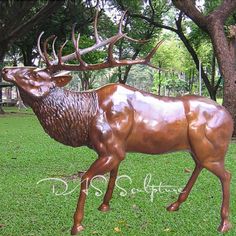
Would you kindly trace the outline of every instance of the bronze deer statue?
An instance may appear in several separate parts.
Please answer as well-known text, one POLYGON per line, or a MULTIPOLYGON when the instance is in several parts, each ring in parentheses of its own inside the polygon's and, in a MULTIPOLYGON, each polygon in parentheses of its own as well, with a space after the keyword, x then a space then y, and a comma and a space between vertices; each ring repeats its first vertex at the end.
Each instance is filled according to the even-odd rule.
POLYGON ((191 177, 176 201, 167 208, 168 211, 176 211, 187 198, 201 170, 205 168, 217 176, 221 182, 223 194, 223 198, 221 210, 221 221, 218 231, 227 232, 231 227, 229 219, 230 187, 231 174, 225 170, 224 159, 232 135, 233 127, 232 118, 224 107, 209 99, 200 96, 162 97, 138 90, 127 85, 115 84, 110 84, 92 91, 82 92, 73 92, 59 88, 64 86, 71 80, 71 76, 62 72, 76 70, 94 70, 111 67, 134 64, 150 64, 150 59, 157 49, 160 43, 144 59, 128 60, 117 60, 113 58, 112 49, 115 43, 122 38, 137 42, 141 42, 128 37, 122 31, 122 18, 119 25, 119 32, 111 38, 101 41, 97 33, 97 16, 95 22, 95 34, 96 42, 91 48, 79 49, 79 37, 75 38, 74 27, 72 33, 75 52, 66 56, 62 56, 62 50, 65 44, 61 46, 57 56, 54 51, 55 37, 53 41, 53 52, 55 59, 50 61, 47 51, 47 42, 55 36, 51 37, 44 42, 43 51, 40 46, 41 34, 38 40, 38 48, 41 56, 47 65, 47 69, 37 69, 33 67, 23 67, 3 68, 2 73, 4 79, 15 84, 19 89, 23 101, 33 109, 45 131, 54 139, 66 145, 77 147, 84 145, 96 151, 99 156, 82 177, 80 195, 74 217, 74 223, 70 234, 75 235, 83 229, 82 222, 84 215, 84 206, 86 198, 86 188, 94 176, 110 173, 109 183, 102 203, 98 209, 102 211, 108 211, 120 163, 124 160, 126 152, 136 152, 152 154, 158 154, 182 150, 187 151, 191 154, 196 165, 191 177), (81 56, 96 49, 108 44, 108 58, 106 62, 92 65, 85 63, 81 56), (79 60, 79 65, 69 65, 64 62, 75 58, 79 60))

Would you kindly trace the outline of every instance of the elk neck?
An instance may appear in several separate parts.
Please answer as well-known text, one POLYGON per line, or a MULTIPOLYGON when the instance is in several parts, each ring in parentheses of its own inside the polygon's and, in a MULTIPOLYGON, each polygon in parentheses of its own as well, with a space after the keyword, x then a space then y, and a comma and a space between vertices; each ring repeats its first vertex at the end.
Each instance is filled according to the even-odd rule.
POLYGON ((90 146, 89 139, 89 129, 91 122, 95 115, 97 111, 98 107, 98 100, 96 91, 80 92, 74 92, 66 90, 59 88, 53 88, 46 96, 39 98, 33 97, 28 95, 27 93, 20 89, 20 93, 23 101, 30 106, 33 110, 45 131, 49 134, 49 136, 62 143, 69 146, 78 147, 84 145, 90 146))

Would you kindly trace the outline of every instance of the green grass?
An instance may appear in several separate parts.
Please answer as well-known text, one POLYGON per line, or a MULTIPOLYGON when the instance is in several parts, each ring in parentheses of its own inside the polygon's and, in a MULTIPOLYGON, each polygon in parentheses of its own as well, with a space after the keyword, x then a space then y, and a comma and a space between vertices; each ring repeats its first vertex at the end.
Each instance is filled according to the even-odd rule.
MULTIPOLYGON (((69 195, 55 196, 52 191, 52 182, 44 182, 37 184, 39 180, 46 178, 68 176, 87 169, 96 158, 96 154, 87 148, 79 148, 75 149, 61 145, 48 137, 42 129, 34 115, 30 114, 12 113, 0 117, 0 226, 0 235, 9 236, 37 236, 41 235, 50 236, 69 235, 72 224, 72 218, 75 208, 79 192, 79 188, 69 195)), ((122 197, 118 188, 114 192, 111 204, 112 210, 107 213, 101 213, 97 209, 102 200, 102 196, 95 196, 95 189, 90 189, 86 204, 84 224, 86 229, 81 235, 100 235, 104 236, 119 235, 182 235, 218 235, 216 230, 220 221, 220 213, 221 197, 220 184, 217 178, 210 173, 204 170, 201 174, 188 199, 178 212, 170 213, 164 209, 178 197, 175 193, 156 193, 153 202, 150 201, 150 194, 144 193, 131 194, 131 188, 142 189, 145 176, 150 172, 153 177, 150 184, 157 185, 161 183, 183 187, 191 175, 185 172, 185 168, 194 169, 193 161, 187 153, 177 153, 159 156, 155 156, 140 154, 128 154, 126 160, 121 164, 119 175, 129 175, 132 179, 132 184, 126 179, 121 179, 119 183, 128 192, 127 196, 122 197)), ((236 143, 230 145, 226 160, 226 166, 233 174, 232 183, 231 220, 235 227, 227 235, 236 235, 236 200, 235 191, 236 183, 235 179, 236 167, 236 143)), ((79 180, 68 180, 69 191, 79 185, 79 180)), ((95 181, 94 185, 105 191, 105 184, 101 179, 95 181)), ((61 184, 56 184, 56 191, 62 192, 63 188, 61 184)))

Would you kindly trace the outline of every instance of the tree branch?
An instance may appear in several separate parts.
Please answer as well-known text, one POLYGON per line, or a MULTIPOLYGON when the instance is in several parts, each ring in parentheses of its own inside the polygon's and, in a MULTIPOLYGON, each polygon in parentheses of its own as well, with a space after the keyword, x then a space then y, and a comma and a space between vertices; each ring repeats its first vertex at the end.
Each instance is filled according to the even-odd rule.
POLYGON ((215 90, 219 90, 218 89, 222 81, 222 76, 220 76, 215 86, 215 90))
POLYGON ((211 18, 212 16, 215 20, 216 17, 221 19, 223 22, 224 23, 227 18, 235 11, 236 5, 236 1, 234 0, 224 0, 222 4, 216 9, 212 12, 210 13, 208 17, 211 18))
MULTIPOLYGON (((154 12, 155 14, 154 8, 152 4, 152 1, 151 0, 147 1, 149 2, 150 7, 152 11, 152 15, 151 18, 149 18, 145 16, 140 14, 132 13, 129 11, 129 15, 130 17, 134 17, 142 19, 148 22, 152 25, 156 27, 163 28, 171 31, 176 32, 176 31, 177 30, 172 27, 164 25, 158 22, 154 21, 154 12)), ((122 10, 125 10, 125 6, 123 4, 122 0, 118 0, 120 1, 117 1, 122 10)))
MULTIPOLYGON (((184 44, 186 48, 192 57, 193 60, 196 66, 197 70, 199 70, 199 59, 197 54, 195 50, 192 46, 189 41, 184 34, 182 28, 182 17, 183 13, 182 10, 179 14, 179 16, 175 23, 176 23, 177 31, 178 32, 176 32, 181 40, 184 44)), ((201 64, 202 78, 206 86, 211 98, 215 97, 213 92, 212 87, 206 73, 205 72, 203 67, 201 64)))
POLYGON ((174 28, 166 25, 160 24, 162 23, 157 22, 152 19, 140 14, 134 14, 130 13, 129 16, 139 18, 144 20, 148 22, 152 25, 156 27, 162 28, 175 32, 176 32, 178 31, 174 28))
POLYGON ((37 13, 31 18, 23 24, 19 26, 15 29, 8 35, 7 39, 10 40, 14 39, 16 36, 19 37, 27 33, 31 27, 49 15, 64 3, 64 1, 48 1, 48 3, 37 13))
POLYGON ((186 1, 178 0, 172 0, 172 2, 176 8, 177 8, 182 11, 191 19, 202 29, 207 32, 208 32, 207 27, 207 17, 206 17, 198 10, 194 4, 194 1, 190 0, 184 0, 186 1))
MULTIPOLYGON (((130 65, 125 67, 125 71, 122 79, 121 67, 118 68, 119 72, 119 83, 125 84, 127 81, 129 73, 132 67, 132 65, 130 65)), ((155 26, 151 26, 153 27, 145 33, 145 35, 144 39, 150 39, 152 36, 155 29, 155 26)), ((132 57, 132 60, 135 60, 139 54, 141 50, 143 45, 139 45, 141 46, 135 50, 135 52, 132 57)), ((121 56, 121 52, 122 46, 120 50, 119 48, 119 59, 121 56)), ((125 26, 126 27, 127 27, 128 21, 127 19, 125 26)))
POLYGON ((149 3, 152 13, 151 19, 153 20, 155 15, 155 11, 153 5, 152 6, 152 2, 153 1, 149 0, 149 3))
POLYGON ((25 16, 35 4, 35 2, 33 1, 14 1, 12 6, 9 6, 9 8, 5 7, 4 12, 9 13, 5 15, 5 20, 4 20, 7 24, 7 28, 5 25, 5 32, 10 32, 14 29, 19 25, 22 24, 23 19, 25 16), (15 15, 14 16, 14 17, 11 16, 15 15))

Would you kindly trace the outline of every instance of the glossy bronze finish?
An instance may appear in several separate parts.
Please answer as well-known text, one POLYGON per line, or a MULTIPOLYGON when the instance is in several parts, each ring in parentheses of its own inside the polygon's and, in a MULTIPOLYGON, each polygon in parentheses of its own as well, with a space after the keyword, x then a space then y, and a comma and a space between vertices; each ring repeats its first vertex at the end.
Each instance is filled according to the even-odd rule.
POLYGON ((229 220, 230 181, 231 177, 230 173, 225 170, 224 160, 228 145, 230 141, 233 129, 233 122, 225 108, 206 98, 195 96, 186 96, 174 98, 166 97, 160 97, 146 93, 125 85, 111 84, 90 92, 71 92, 57 87, 63 86, 70 81, 71 76, 62 74, 52 75, 47 70, 35 71, 35 68, 26 68, 6 68, 2 71, 4 79, 15 84, 19 87, 23 101, 32 107, 45 131, 53 138, 61 143, 75 147, 85 145, 96 151, 99 156, 82 177, 81 189, 77 207, 74 217, 74 224, 71 231, 73 236, 83 229, 82 222, 84 214, 84 206, 86 198, 86 187, 94 176, 110 172, 110 178, 105 196, 99 210, 108 211, 120 163, 125 158, 126 152, 137 152, 153 154, 185 150, 190 152, 196 164, 194 171, 184 190, 179 196, 178 200, 168 207, 168 211, 176 211, 187 198, 201 170, 205 168, 217 176, 221 180, 223 195, 221 211, 221 221, 218 231, 227 232, 231 227, 229 220))

